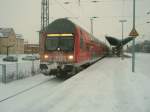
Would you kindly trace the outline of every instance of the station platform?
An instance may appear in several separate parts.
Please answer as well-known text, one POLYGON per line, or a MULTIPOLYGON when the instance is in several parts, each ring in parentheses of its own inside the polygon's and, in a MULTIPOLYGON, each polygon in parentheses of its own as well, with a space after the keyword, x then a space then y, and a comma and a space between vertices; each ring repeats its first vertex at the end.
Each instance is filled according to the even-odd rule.
POLYGON ((132 73, 131 68, 131 58, 126 58, 122 60, 121 61, 121 58, 114 57, 116 58, 105 58, 101 60, 75 76, 66 81, 62 84, 53 90, 54 92, 50 93, 50 95, 43 98, 30 108, 25 111, 32 112, 150 112, 150 106, 149 108, 150 102, 150 71, 149 67, 150 63, 149 58, 150 60, 150 55, 146 54, 137 54, 136 57, 136 66, 135 73, 132 73))

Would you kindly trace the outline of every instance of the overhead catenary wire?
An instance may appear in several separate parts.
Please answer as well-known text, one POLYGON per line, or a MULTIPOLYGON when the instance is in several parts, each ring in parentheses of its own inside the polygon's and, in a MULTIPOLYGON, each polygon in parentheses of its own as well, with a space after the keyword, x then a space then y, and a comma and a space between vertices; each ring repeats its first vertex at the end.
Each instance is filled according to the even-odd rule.
MULTIPOLYGON (((89 25, 86 23, 87 24, 83 23, 86 22, 81 20, 84 18, 84 21, 86 17, 87 18, 91 17, 89 16, 84 15, 86 14, 86 13, 83 6, 85 6, 81 3, 90 3, 88 2, 91 1, 90 2, 94 0, 81 0, 80 0, 81 4, 80 5, 78 8, 79 11, 80 9, 79 13, 80 11, 80 15, 75 14, 71 11, 73 10, 67 9, 69 8, 64 6, 68 5, 72 5, 74 8, 74 6, 78 6, 78 5, 77 1, 79 0, 69 0, 70 4, 69 2, 69 4, 64 4, 64 0, 63 0, 59 1, 60 0, 54 0, 55 2, 55 4, 59 5, 62 9, 68 13, 70 14, 68 15, 72 15, 67 18, 72 19, 76 19, 73 21, 77 21, 82 25, 80 26, 84 26, 87 29, 89 29, 89 25), (75 4, 77 5, 74 5, 75 4)), ((100 15, 95 15, 93 16, 97 16, 101 19, 99 20, 112 19, 118 20, 120 19, 124 19, 124 18, 130 22, 130 20, 132 17, 132 15, 125 14, 125 3, 130 2, 132 1, 130 0, 99 0, 97 1, 101 1, 97 4, 110 2, 115 3, 122 3, 122 11, 121 15, 112 15, 112 16, 110 15, 106 16, 108 15, 103 15, 105 16, 102 15, 98 16, 100 15)), ((146 16, 141 15, 137 15, 136 17, 137 19, 146 18, 146 16)), ((136 0, 139 2, 141 2, 141 0, 136 0)), ((65 1, 69 1, 67 0, 65 0, 65 1)), ((59 16, 58 18, 60 18, 59 16)))
MULTIPOLYGON (((64 10, 72 15, 72 17, 76 17, 71 11, 66 8, 57 0, 55 0, 56 3, 64 9, 64 10)), ((87 28, 88 26, 85 24, 83 23, 85 22, 78 19, 76 19, 83 27, 87 28)))
MULTIPOLYGON (((87 4, 92 2, 93 3, 113 3, 122 2, 123 0, 80 0, 80 5, 83 4, 87 4)), ((71 0, 62 0, 63 3, 69 4, 70 3, 79 4, 79 1, 77 0, 69 1, 71 0)), ((137 2, 150 1, 148 0, 137 0, 137 2)), ((127 2, 132 2, 132 0, 125 0, 127 2)))
MULTIPOLYGON (((131 0, 108 0, 102 1, 104 0, 99 0, 97 1, 104 2, 118 2, 116 1, 121 2, 122 2, 122 15, 118 16, 102 16, 96 15, 99 16, 101 18, 106 18, 104 19, 108 18, 106 19, 113 18, 122 18, 120 17, 124 18, 122 17, 128 18, 132 18, 132 15, 126 15, 124 14, 125 8, 125 2, 130 1, 131 3, 131 0)), ((58 4, 67 12, 68 12, 72 15, 74 15, 72 17, 75 15, 68 9, 63 6, 63 4, 65 1, 61 1, 62 3, 58 2, 58 0, 53 0, 57 3, 54 5, 58 4)), ((135 17, 139 18, 145 18, 145 16, 141 15, 139 15, 135 17)), ((83 2, 88 2, 89 0, 80 0, 81 4, 83 2)), ((69 1, 69 4, 77 3, 77 1, 71 2, 73 1, 69 1)), ((83 11, 83 10, 80 11, 83 12, 82 14, 85 15, 85 13, 83 11)), ((78 8, 82 9, 83 7, 81 8, 82 5, 78 8)), ((83 17, 88 18, 86 16, 83 17)), ((138 0, 140 1, 142 0, 138 0)), ((76 15, 75 17, 77 17, 76 15)), ((92 1, 94 0, 91 0, 92 1)))

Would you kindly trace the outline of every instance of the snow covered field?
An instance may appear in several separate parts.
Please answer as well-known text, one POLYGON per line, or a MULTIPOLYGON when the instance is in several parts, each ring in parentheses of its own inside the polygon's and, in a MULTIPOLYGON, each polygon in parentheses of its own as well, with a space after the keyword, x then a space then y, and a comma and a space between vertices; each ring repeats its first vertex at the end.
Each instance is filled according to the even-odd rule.
POLYGON ((3 82, 10 82, 17 79, 21 79, 27 77, 32 76, 32 71, 36 72, 35 73, 39 72, 39 67, 40 61, 38 60, 33 61, 35 62, 30 61, 26 61, 22 60, 22 57, 28 56, 25 54, 21 54, 23 55, 18 55, 18 62, 4 62, 2 59, 7 56, 1 55, 0 56, 0 82, 2 82, 2 77, 2 73, 3 74, 3 78, 4 76, 6 80, 4 81, 3 82), (6 74, 5 74, 1 72, 4 70, 2 70, 2 66, 6 65, 4 66, 6 66, 6 71, 5 69, 6 74))
POLYGON ((127 58, 123 60, 119 58, 106 58, 100 61, 81 72, 75 76, 65 81, 61 84, 54 88, 47 90, 47 88, 41 89, 27 93, 21 94, 13 98, 6 101, 0 103, 0 111, 5 112, 150 112, 150 68, 149 70, 150 63, 149 58, 150 60, 150 54, 136 54, 136 66, 135 73, 131 73, 131 58, 127 58), (41 96, 41 92, 47 94, 41 96))

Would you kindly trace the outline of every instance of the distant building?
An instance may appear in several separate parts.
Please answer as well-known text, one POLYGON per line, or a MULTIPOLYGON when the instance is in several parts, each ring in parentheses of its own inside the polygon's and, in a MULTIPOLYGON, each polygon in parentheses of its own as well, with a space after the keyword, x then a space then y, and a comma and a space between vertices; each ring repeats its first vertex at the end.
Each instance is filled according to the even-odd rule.
POLYGON ((35 53, 33 54, 37 53, 35 54, 39 53, 39 44, 32 44, 24 43, 24 53, 27 54, 32 54, 35 53))
MULTIPOLYGON (((149 40, 145 40, 145 41, 138 43, 135 45, 135 52, 141 52, 150 53, 150 41, 149 40)), ((132 46, 130 46, 127 48, 127 52, 132 52, 132 46)))
POLYGON ((146 53, 150 53, 150 41, 149 40, 145 40, 143 43, 142 51, 146 53))
POLYGON ((22 35, 18 34, 16 34, 17 43, 16 48, 16 53, 20 54, 24 54, 24 38, 23 40, 22 35))
POLYGON ((24 39, 21 38, 21 35, 19 36, 16 35, 13 29, 14 28, 0 28, 0 54, 7 54, 7 52, 10 54, 18 54, 16 53, 20 54, 24 53, 24 39))

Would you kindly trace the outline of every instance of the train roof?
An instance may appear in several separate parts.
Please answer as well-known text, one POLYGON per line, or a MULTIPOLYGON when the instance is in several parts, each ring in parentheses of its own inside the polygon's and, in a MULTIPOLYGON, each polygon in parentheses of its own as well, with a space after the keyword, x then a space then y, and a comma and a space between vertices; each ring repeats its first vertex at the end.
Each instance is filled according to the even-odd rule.
POLYGON ((75 33, 76 31, 77 26, 79 28, 83 31, 87 33, 90 37, 92 41, 97 42, 103 43, 98 39, 96 38, 91 34, 89 33, 84 29, 78 25, 77 25, 71 21, 66 18, 59 18, 61 19, 57 19, 51 23, 47 26, 46 31, 48 33, 75 33))
POLYGON ((46 32, 51 33, 75 33, 76 25, 72 22, 69 20, 65 18, 60 18, 62 19, 58 19, 54 21, 50 24, 47 26, 46 31, 46 32))

